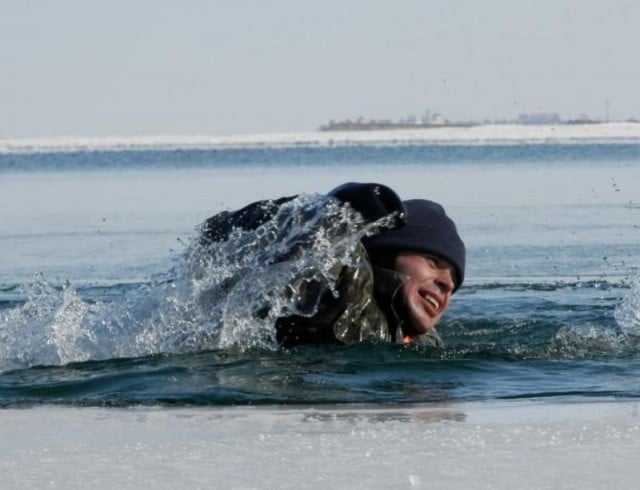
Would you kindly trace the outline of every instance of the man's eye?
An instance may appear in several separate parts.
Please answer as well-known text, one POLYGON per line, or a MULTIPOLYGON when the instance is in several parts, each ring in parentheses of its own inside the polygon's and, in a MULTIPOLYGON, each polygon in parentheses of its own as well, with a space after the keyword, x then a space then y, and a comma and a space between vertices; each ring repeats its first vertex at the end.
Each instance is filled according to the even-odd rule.
POLYGON ((438 262, 436 258, 432 257, 425 257, 427 262, 431 267, 436 268, 438 267, 438 262))

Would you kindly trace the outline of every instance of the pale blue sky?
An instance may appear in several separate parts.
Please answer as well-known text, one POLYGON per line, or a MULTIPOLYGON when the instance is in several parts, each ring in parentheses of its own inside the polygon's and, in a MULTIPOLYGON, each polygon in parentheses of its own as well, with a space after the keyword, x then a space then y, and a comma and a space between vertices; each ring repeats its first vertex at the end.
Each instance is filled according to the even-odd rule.
POLYGON ((330 119, 365 118, 397 118, 431 109, 454 119, 512 118, 523 112, 557 112, 567 119, 584 113, 597 118, 605 117, 605 100, 609 99, 611 119, 640 118, 640 1, 634 0, 403 0, 390 1, 340 0, 307 1, 301 0, 106 0, 0 0, 0 137, 127 135, 194 133, 221 134, 315 130, 330 119))

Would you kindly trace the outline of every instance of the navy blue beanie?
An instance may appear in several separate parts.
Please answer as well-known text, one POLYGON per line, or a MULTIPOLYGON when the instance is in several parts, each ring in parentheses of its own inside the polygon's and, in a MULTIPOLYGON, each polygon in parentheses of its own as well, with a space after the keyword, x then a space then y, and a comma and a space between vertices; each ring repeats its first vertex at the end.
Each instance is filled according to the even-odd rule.
POLYGON ((421 199, 402 201, 406 209, 406 224, 396 229, 384 230, 378 234, 362 239, 363 243, 371 259, 374 264, 387 262, 401 251, 413 251, 436 255, 445 259, 451 263, 455 270, 457 276, 454 291, 458 289, 463 282, 465 269, 465 246, 458 233, 454 222, 447 216, 443 207, 439 204, 432 201, 421 199))

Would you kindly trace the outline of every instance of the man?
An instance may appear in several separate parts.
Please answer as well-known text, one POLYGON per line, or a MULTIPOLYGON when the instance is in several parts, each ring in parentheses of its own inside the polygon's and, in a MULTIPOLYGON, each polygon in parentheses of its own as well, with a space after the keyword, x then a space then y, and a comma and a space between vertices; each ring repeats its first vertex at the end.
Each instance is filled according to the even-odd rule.
MULTIPOLYGON (((368 340, 423 344, 443 346, 435 327, 448 307, 452 296, 464 280, 465 248, 453 222, 438 203, 421 199, 402 201, 392 189, 379 184, 348 183, 340 186, 318 201, 300 211, 294 206, 295 196, 253 203, 235 212, 223 212, 207 220, 202 229, 202 245, 215 248, 216 244, 229 241, 236 230, 263 237, 288 227, 282 237, 298 236, 295 240, 272 240, 266 245, 253 245, 254 250, 261 247, 277 250, 265 259, 278 265, 301 259, 320 241, 329 243, 329 250, 337 252, 340 244, 352 238, 346 254, 339 259, 327 255, 320 265, 327 264, 325 274, 314 273, 287 287, 289 306, 275 320, 275 339, 280 346, 287 348, 302 344, 350 343, 368 340), (343 220, 336 210, 356 215, 356 221, 343 220)), ((260 315, 267 316, 270 310, 268 305, 260 315)))
POLYGON ((401 340, 406 343, 423 340, 441 342, 434 329, 449 306, 452 296, 464 281, 465 259, 465 247, 457 232, 456 226, 439 204, 427 200, 415 199, 403 202, 406 212, 406 222, 397 228, 379 233, 363 240, 374 271, 374 293, 390 324, 394 324, 402 331, 402 337, 396 336, 396 341, 401 340))

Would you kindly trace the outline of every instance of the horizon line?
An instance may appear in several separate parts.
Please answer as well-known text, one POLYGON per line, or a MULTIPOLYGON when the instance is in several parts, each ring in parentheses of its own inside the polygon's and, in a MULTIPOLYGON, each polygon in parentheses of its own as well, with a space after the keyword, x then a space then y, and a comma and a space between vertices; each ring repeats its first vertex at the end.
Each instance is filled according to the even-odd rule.
POLYGON ((508 124, 482 124, 474 126, 432 126, 428 127, 325 131, 274 132, 222 134, 188 133, 169 134, 106 135, 96 136, 68 135, 25 137, 12 137, 0 136, 0 154, 43 152, 128 150, 161 150, 260 147, 377 145, 445 145, 577 143, 613 143, 640 142, 640 122, 597 122, 582 124, 553 124, 533 125, 512 123, 508 124))

